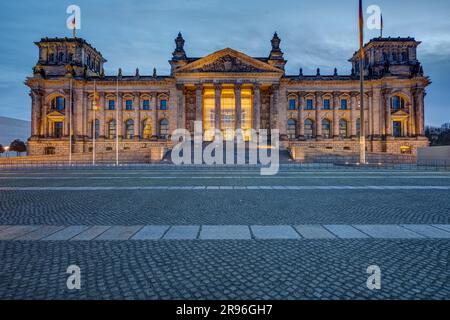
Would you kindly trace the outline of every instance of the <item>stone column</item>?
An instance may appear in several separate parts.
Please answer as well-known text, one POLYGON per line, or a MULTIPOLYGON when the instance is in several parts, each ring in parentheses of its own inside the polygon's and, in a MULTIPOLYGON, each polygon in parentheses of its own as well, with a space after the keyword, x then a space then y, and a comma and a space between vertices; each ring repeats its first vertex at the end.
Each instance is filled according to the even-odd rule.
POLYGON ((235 121, 236 119, 235 128, 237 129, 241 129, 242 121, 242 117, 241 98, 241 88, 242 90, 241 84, 235 84, 235 100, 236 116, 235 121))
POLYGON ((391 90, 388 89, 383 91, 383 111, 385 115, 385 128, 386 132, 385 133, 387 137, 392 137, 393 134, 392 129, 391 109, 390 102, 390 96, 391 90))
POLYGON ((254 130, 259 131, 260 129, 261 109, 261 100, 260 85, 256 82, 253 86, 253 116, 252 114, 253 128, 254 130))
POLYGON ((182 84, 178 84, 177 87, 177 128, 185 128, 186 126, 185 102, 185 98, 184 85, 182 84))
POLYGON ((99 95, 99 105, 97 109, 97 110, 99 117, 99 137, 104 139, 106 137, 105 128, 106 127, 105 120, 105 92, 100 92, 99 95))
POLYGON ((215 129, 220 129, 221 127, 221 99, 222 85, 220 84, 216 84, 215 87, 215 129))
POLYGON ((84 92, 83 95, 82 102, 83 100, 82 107, 82 117, 81 115, 82 121, 82 133, 81 133, 83 137, 87 137, 88 135, 88 115, 90 108, 88 94, 88 92, 84 92))
POLYGON ((302 139, 303 139, 305 134, 304 131, 303 111, 303 108, 305 108, 305 97, 306 93, 304 92, 299 92, 298 97, 299 95, 299 101, 297 118, 297 122, 299 138, 302 139))
POLYGON ((383 132, 383 128, 382 125, 384 116, 382 111, 381 104, 382 104, 381 99, 381 90, 379 89, 374 89, 372 92, 372 101, 373 123, 373 136, 378 139, 382 136, 383 132))
POLYGON ((416 90, 415 94, 416 106, 416 123, 417 121, 416 127, 416 131, 418 136, 424 136, 424 103, 425 93, 424 89, 421 88, 416 90))
POLYGON ((141 125, 140 112, 141 107, 140 104, 140 93, 135 91, 134 96, 133 102, 134 108, 134 131, 133 136, 134 134, 134 140, 139 140, 140 138, 141 131, 140 129, 141 125))
POLYGON ((352 92, 351 95, 351 102, 350 121, 351 138, 355 138, 357 135, 357 130, 356 126, 357 118, 357 97, 358 93, 356 92, 352 92))
POLYGON ((280 86, 279 93, 277 110, 278 128, 280 132, 280 136, 288 137, 287 136, 287 115, 288 103, 287 92, 286 88, 280 86))
POLYGON ((151 127, 152 135, 152 137, 156 137, 158 134, 158 115, 157 96, 158 98, 157 92, 152 92, 151 95, 151 115, 153 122, 153 123, 151 127))
POLYGON ((201 84, 197 84, 196 87, 196 121, 200 121, 203 122, 203 85, 201 84))
POLYGON ((339 138, 339 120, 340 120, 338 116, 339 104, 339 92, 333 92, 333 138, 339 138))
POLYGON ((64 126, 63 130, 64 132, 64 136, 67 137, 70 135, 70 121, 71 121, 73 125, 73 115, 74 117, 73 110, 73 105, 72 108, 72 114, 70 114, 71 110, 71 104, 70 97, 71 99, 70 90, 64 90, 65 100, 65 108, 64 112, 65 112, 64 122, 64 126))
POLYGON ((49 106, 46 102, 45 104, 45 100, 43 98, 42 111, 41 109, 40 126, 40 136, 42 136, 43 137, 47 135, 47 115, 49 107, 49 106))
POLYGON ((40 132, 40 128, 39 123, 40 119, 40 115, 42 107, 42 93, 37 90, 33 90, 30 92, 30 96, 32 99, 32 108, 31 113, 32 115, 31 132, 32 137, 36 137, 39 136, 40 132))
POLYGON ((370 90, 370 92, 367 92, 368 99, 367 97, 368 105, 368 117, 367 117, 369 122, 368 123, 368 134, 371 138, 374 134, 373 124, 374 120, 373 101, 373 94, 370 90))
POLYGON ((316 137, 317 139, 321 139, 322 137, 322 123, 320 115, 320 109, 322 105, 322 93, 317 92, 316 95, 315 115, 316 123, 316 137))
POLYGON ((82 132, 83 126, 83 91, 81 90, 77 90, 72 94, 74 94, 73 109, 73 117, 72 121, 74 130, 74 135, 77 137, 83 137, 83 130, 82 132))
POLYGON ((124 135, 123 128, 124 127, 123 120, 123 93, 119 93, 118 96, 117 106, 118 110, 118 114, 119 114, 118 118, 116 125, 116 129, 118 134, 119 140, 121 137, 122 139, 124 135))
POLYGON ((271 107, 270 112, 271 124, 270 128, 273 129, 279 129, 279 120, 278 116, 279 112, 279 92, 280 86, 278 85, 272 85, 272 92, 271 107))

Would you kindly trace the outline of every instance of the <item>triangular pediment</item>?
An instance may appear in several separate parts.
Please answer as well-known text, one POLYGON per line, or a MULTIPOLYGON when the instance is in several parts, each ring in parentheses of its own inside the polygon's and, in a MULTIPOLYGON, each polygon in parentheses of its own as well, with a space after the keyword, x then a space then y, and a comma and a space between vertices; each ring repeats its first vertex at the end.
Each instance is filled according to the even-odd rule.
POLYGON ((397 111, 393 113, 392 112, 392 116, 401 117, 406 117, 410 115, 406 112, 402 110, 399 110, 397 111))
POLYGON ((274 67, 267 63, 249 56, 243 53, 237 51, 230 48, 221 50, 188 64, 175 71, 177 73, 218 73, 222 72, 231 73, 283 73, 283 70, 274 67))
POLYGON ((58 121, 63 120, 65 116, 61 112, 57 111, 53 111, 48 114, 47 113, 47 118, 52 119, 50 120, 58 121))

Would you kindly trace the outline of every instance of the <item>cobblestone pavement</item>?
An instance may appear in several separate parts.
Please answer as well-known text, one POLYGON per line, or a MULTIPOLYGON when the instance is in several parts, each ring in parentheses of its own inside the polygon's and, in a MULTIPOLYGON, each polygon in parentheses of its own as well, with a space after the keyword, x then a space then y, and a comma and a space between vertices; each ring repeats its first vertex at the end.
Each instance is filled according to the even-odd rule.
POLYGON ((173 241, 169 242, 135 241, 73 242, 0 242, 0 298, 5 299, 57 299, 269 299, 450 299, 449 241, 417 241, 340 240, 304 241, 275 240, 271 241, 173 241), (67 266, 77 264, 81 269, 81 290, 69 291, 66 286, 67 266), (372 291, 367 288, 367 267, 374 264, 380 266, 382 274, 381 290, 372 291))
POLYGON ((301 170, 294 168, 283 170, 275 177, 262 177, 256 169, 246 170, 239 168, 173 169, 169 167, 144 170, 80 170, 0 172, 0 236, 18 232, 23 239, 7 236, 0 240, 0 298, 5 299, 89 299, 123 298, 128 299, 450 299, 450 240, 444 238, 450 224, 450 172, 359 170, 301 170), (73 263, 81 267, 82 290, 70 291, 66 288, 67 267, 73 263), (378 265, 382 272, 382 290, 371 291, 366 287, 369 265, 378 265), (204 235, 197 233, 195 240, 177 239, 181 235, 192 235, 196 231, 191 227, 212 226, 204 235), (238 240, 249 232, 253 241, 215 239, 224 229, 238 240), (163 237, 172 237, 169 242, 148 240, 165 226, 163 237), (347 228, 354 228, 369 237, 344 236, 355 231, 347 228), (283 238, 279 235, 299 235, 300 239, 283 238), (439 239, 432 239, 437 230, 441 230, 439 239), (404 238, 394 240, 399 231, 404 238), (226 226, 241 226, 237 231, 226 226), (51 238, 41 242, 43 234, 51 238), (102 241, 87 241, 98 237, 102 241), (127 240, 138 235, 141 239, 127 240), (61 241, 67 238, 79 241, 61 241))

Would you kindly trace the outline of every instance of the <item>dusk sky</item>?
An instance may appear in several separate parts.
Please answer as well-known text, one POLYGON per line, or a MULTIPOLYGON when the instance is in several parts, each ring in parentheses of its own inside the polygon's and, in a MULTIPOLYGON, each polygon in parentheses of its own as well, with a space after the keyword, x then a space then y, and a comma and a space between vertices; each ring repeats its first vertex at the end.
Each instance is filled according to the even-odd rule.
MULTIPOLYGON (((108 61, 105 65, 106 74, 116 74, 120 66, 125 74, 133 74, 138 66, 141 74, 151 74, 154 66, 160 75, 169 75, 169 60, 174 49, 174 39, 180 30, 186 40, 185 49, 188 56, 204 56, 227 46, 252 56, 269 56, 272 33, 276 30, 282 40, 281 46, 287 60, 287 74, 298 74, 299 68, 303 68, 305 74, 313 74, 319 66, 324 74, 330 74, 336 66, 340 74, 349 74, 351 66, 348 60, 358 46, 357 26, 358 22, 357 0, 276 0, 147 0, 94 0, 70 1, 60 0, 44 1, 18 0, 12 1, 2 1, 0 13, 1 28, 0 41, 0 115, 29 120, 31 104, 28 89, 24 84, 25 78, 30 75, 38 57, 38 50, 34 43, 44 37, 71 37, 71 31, 66 29, 67 5, 75 4, 81 7, 82 28, 76 35, 85 39, 101 52, 108 61)), ((450 0, 420 1, 416 0, 370 1, 365 0, 365 7, 374 4, 382 7, 385 26, 384 36, 411 36, 422 42, 418 54, 426 73, 432 80, 426 99, 426 124, 438 125, 450 121, 450 30, 450 0)), ((365 41, 379 35, 379 30, 370 31, 366 29, 365 41)))

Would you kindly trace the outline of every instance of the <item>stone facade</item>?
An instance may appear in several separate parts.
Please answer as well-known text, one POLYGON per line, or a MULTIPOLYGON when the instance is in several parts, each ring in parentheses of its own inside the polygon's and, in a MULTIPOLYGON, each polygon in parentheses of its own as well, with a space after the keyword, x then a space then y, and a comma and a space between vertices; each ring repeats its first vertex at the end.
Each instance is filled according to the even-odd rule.
MULTIPOLYGON (((280 39, 276 33, 271 41, 272 49, 268 57, 252 57, 229 48, 218 51, 202 58, 191 58, 186 55, 182 34, 175 39, 176 47, 170 62, 171 75, 160 76, 155 69, 152 75, 140 75, 139 70, 132 76, 123 76, 121 69, 116 76, 104 75, 103 65, 106 61, 99 52, 82 38, 46 38, 36 43, 39 48, 39 59, 32 75, 26 82, 31 89, 32 107, 32 135, 29 140, 29 153, 33 155, 54 154, 67 154, 71 135, 74 153, 91 153, 95 133, 96 150, 100 152, 114 152, 118 132, 119 150, 140 151, 154 145, 170 146, 170 133, 177 128, 186 128, 193 133, 194 121, 203 121, 203 128, 272 130, 279 129, 283 147, 293 146, 338 151, 358 151, 360 103, 359 75, 362 68, 366 78, 364 99, 367 146, 368 152, 404 153, 415 154, 417 147, 428 146, 424 133, 424 104, 425 90, 431 81, 424 74, 416 53, 419 43, 412 38, 374 38, 365 47, 366 56, 364 66, 360 67, 356 52, 350 60, 353 68, 350 75, 338 75, 337 70, 331 75, 321 75, 319 68, 315 75, 304 75, 301 69, 298 75, 286 75, 285 70, 286 61, 280 46, 280 39)), ((205 134, 205 140, 212 139, 205 134)))

